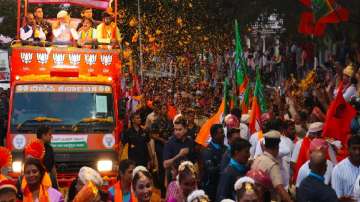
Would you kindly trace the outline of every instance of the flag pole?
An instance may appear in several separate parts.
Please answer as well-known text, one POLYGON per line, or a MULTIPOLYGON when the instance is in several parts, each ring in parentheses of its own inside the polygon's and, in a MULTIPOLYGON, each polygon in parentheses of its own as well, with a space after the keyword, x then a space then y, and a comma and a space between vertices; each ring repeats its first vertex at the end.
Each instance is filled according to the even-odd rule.
POLYGON ((115 9, 114 7, 114 13, 115 17, 114 22, 115 20, 115 24, 117 24, 118 10, 118 0, 115 0, 114 5, 115 9))
POLYGON ((24 16, 27 16, 28 10, 28 1, 26 0, 24 0, 24 16))
POLYGON ((21 0, 17 0, 17 39, 21 38, 20 37, 19 34, 20 36, 20 28, 21 18, 20 20, 21 16, 21 0))

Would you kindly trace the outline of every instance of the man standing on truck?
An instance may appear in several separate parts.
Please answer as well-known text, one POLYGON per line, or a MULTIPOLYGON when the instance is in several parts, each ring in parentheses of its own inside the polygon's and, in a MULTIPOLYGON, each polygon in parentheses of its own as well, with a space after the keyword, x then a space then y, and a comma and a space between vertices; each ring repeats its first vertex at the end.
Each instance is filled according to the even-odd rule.
POLYGON ((42 29, 38 24, 37 26, 34 17, 35 16, 31 13, 27 13, 26 18, 25 16, 26 21, 26 25, 24 27, 20 28, 20 39, 24 41, 35 41, 46 40, 46 36, 42 29))
POLYGON ((57 174, 55 164, 55 157, 53 149, 50 143, 51 143, 52 134, 51 133, 51 129, 49 126, 43 125, 39 127, 37 131, 37 139, 41 140, 43 142, 45 149, 45 153, 43 161, 44 167, 45 165, 46 170, 50 175, 50 176, 52 183, 53 188, 58 189, 57 176, 57 174))
POLYGON ((40 26, 45 34, 46 35, 46 39, 47 41, 51 41, 52 33, 52 28, 50 23, 43 18, 44 15, 42 7, 37 7, 34 9, 34 13, 36 24, 40 26))

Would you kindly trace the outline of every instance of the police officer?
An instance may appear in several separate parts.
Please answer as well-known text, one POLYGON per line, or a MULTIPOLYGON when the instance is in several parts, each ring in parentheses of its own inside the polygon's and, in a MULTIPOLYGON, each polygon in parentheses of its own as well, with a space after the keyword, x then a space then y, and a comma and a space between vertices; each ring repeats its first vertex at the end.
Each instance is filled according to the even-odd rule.
POLYGON ((284 188, 282 177, 280 169, 280 164, 277 158, 279 151, 279 146, 281 134, 275 130, 271 130, 264 134, 264 153, 257 157, 254 162, 251 169, 254 170, 261 170, 265 172, 270 178, 272 182, 273 187, 272 194, 272 199, 277 201, 277 198, 280 197, 282 202, 283 201, 289 202, 292 201, 288 193, 284 188))

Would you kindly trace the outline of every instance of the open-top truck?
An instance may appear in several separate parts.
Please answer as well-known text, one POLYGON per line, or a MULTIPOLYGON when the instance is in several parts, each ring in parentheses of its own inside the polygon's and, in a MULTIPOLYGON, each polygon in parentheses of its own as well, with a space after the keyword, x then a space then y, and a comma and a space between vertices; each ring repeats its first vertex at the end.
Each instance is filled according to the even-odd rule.
POLYGON ((21 171, 22 151, 27 144, 36 137, 36 131, 39 126, 45 124, 52 128, 52 138, 51 143, 54 149, 59 182, 67 184, 82 166, 90 166, 97 169, 102 173, 110 177, 116 175, 115 169, 118 157, 115 147, 119 142, 119 135, 121 128, 121 122, 119 118, 119 70, 121 66, 118 50, 112 50, 48 47, 41 47, 14 45, 11 49, 11 90, 7 140, 7 147, 13 151, 13 164, 10 174, 15 175, 21 171))

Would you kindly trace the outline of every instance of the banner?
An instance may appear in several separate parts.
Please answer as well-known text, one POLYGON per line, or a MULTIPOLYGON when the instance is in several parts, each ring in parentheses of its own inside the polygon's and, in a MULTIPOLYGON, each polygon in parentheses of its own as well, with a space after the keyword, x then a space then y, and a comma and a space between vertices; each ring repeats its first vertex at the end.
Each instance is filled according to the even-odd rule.
MULTIPOLYGON (((33 75, 38 79, 42 75, 49 76, 56 73, 71 72, 75 72, 77 75, 73 77, 78 77, 78 75, 88 76, 89 75, 90 81, 95 81, 90 77, 96 76, 112 77, 115 78, 120 70, 121 66, 121 62, 119 56, 120 50, 88 49, 69 48, 49 47, 39 47, 26 46, 22 47, 13 47, 12 50, 11 62, 12 66, 12 76, 18 75, 19 77, 33 75)), ((16 78, 10 78, 13 80, 16 78)))
POLYGON ((28 3, 41 4, 72 4, 81 6, 85 7, 89 7, 98 9, 105 10, 109 7, 109 4, 110 0, 28 0, 28 3))
POLYGON ((111 87, 106 85, 95 85, 77 84, 79 85, 73 84, 69 85, 65 84, 19 84, 21 85, 16 85, 15 93, 36 93, 40 92, 55 93, 111 93, 111 87))
POLYGON ((87 149, 88 147, 88 143, 87 145, 88 140, 88 136, 86 135, 54 135, 54 137, 52 137, 51 144, 53 148, 58 149, 87 149))
MULTIPOLYGON (((112 133, 104 134, 99 133, 95 134, 56 134, 56 133, 52 135, 51 145, 55 148, 55 152, 63 152, 61 151, 71 152, 72 150, 81 151, 91 151, 108 150, 112 150, 115 144, 115 137, 112 133)), ((8 142, 10 150, 22 150, 30 142, 34 139, 36 139, 36 134, 10 134, 8 142)))

